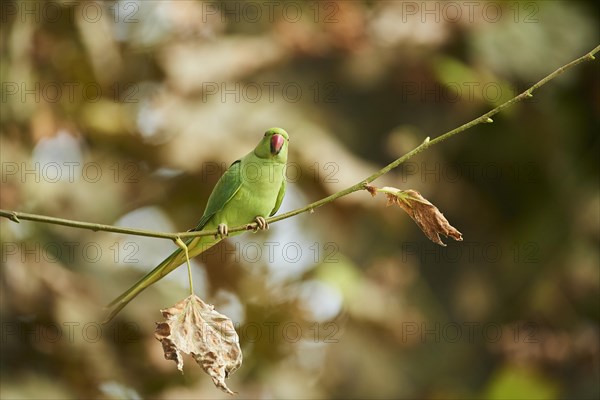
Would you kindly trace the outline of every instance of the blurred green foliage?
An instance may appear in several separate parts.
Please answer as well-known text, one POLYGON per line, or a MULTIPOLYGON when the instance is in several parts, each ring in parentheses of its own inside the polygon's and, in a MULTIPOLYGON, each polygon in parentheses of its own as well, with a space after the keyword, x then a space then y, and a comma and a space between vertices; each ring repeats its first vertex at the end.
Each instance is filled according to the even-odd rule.
MULTIPOLYGON (((353 184, 422 142, 476 117, 598 44, 598 6, 587 2, 545 1, 405 2, 398 1, 254 2, 148 1, 124 0, 104 2, 3 1, 1 5, 1 208, 82 220, 171 231, 193 227, 215 182, 230 163, 250 150, 268 127, 279 126, 290 132, 290 185, 282 211, 293 209, 353 184)), ((268 233, 249 234, 193 261, 199 295, 237 323, 245 360, 228 384, 242 398, 596 398, 600 397, 599 294, 600 285, 599 78, 597 62, 584 64, 543 87, 535 97, 496 116, 494 124, 479 126, 418 156, 374 184, 416 189, 433 202, 464 235, 464 242, 441 247, 429 242, 399 207, 386 208, 384 198, 358 193, 309 213, 273 225, 268 233)), ((141 295, 110 326, 100 326, 101 306, 158 263, 175 245, 163 241, 2 219, 1 302, 1 398, 224 398, 198 367, 187 361, 184 377, 165 359, 152 333, 160 311, 186 296, 186 272, 182 269, 141 295)))

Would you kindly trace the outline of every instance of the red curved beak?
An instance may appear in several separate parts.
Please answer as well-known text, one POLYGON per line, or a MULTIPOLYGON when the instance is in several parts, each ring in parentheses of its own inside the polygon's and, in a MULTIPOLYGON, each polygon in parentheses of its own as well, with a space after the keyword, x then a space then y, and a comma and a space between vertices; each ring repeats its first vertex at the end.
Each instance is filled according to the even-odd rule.
POLYGON ((281 150, 283 146, 285 140, 282 135, 274 134, 271 138, 270 144, 270 148, 271 152, 273 155, 277 155, 281 150))

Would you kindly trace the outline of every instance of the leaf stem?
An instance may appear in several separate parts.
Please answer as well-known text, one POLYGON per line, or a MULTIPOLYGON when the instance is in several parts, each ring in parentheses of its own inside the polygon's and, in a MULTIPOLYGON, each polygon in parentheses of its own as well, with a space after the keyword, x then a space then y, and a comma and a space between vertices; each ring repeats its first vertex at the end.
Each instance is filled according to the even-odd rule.
POLYGON ((192 272, 191 266, 189 258, 188 247, 181 239, 179 236, 175 241, 176 244, 184 251, 186 258, 188 274, 189 281, 190 295, 193 296, 194 294, 192 272))

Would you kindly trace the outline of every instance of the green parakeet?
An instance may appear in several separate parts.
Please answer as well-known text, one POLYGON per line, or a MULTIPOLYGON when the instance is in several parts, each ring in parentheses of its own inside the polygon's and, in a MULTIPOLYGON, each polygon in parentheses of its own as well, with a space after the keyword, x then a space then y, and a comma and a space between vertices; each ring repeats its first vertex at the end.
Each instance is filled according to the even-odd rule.
MULTIPOLYGON (((228 226, 238 226, 255 221, 260 229, 267 229, 266 217, 274 215, 281 205, 286 189, 285 171, 287 159, 289 137, 286 131, 280 128, 271 128, 265 132, 264 137, 252 151, 242 158, 232 163, 217 183, 209 197, 204 214, 193 231, 218 229, 219 237, 205 236, 188 239, 185 243, 188 248, 189 257, 192 258, 218 243, 223 237, 228 235, 228 226)), ((109 313, 105 321, 109 321, 124 307, 143 290, 165 276, 186 261, 185 253, 180 247, 155 268, 107 306, 109 313)))

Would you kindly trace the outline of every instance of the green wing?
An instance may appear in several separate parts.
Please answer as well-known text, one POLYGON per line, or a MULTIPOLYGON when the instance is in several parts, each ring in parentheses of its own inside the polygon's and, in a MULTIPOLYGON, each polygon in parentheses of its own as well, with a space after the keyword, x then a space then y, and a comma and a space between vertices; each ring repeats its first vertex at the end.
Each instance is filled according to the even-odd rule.
MULTIPOLYGON (((143 277, 129 289, 114 300, 107 307, 109 310, 105 323, 109 321, 134 298, 143 290, 154 283, 179 266, 185 259, 183 256, 183 250, 177 249, 159 265, 154 269, 143 277)), ((208 222, 213 215, 222 210, 229 201, 237 192, 241 186, 240 161, 235 161, 219 180, 209 198, 204 214, 197 226, 192 230, 201 230, 208 222)), ((218 240, 213 238, 205 237, 200 238, 189 238, 186 243, 192 253, 195 250, 191 247, 197 247, 198 249, 215 244, 218 240)))
POLYGON ((213 215, 222 210, 224 207, 239 190, 242 184, 241 173, 241 160, 238 160, 231 164, 231 165, 219 180, 209 197, 205 211, 198 224, 192 231, 198 231, 203 229, 213 215))
POLYGON ((276 201, 275 205, 269 216, 273 216, 278 210, 280 207, 284 197, 286 189, 286 184, 287 184, 285 179, 283 179, 278 195, 276 201))

